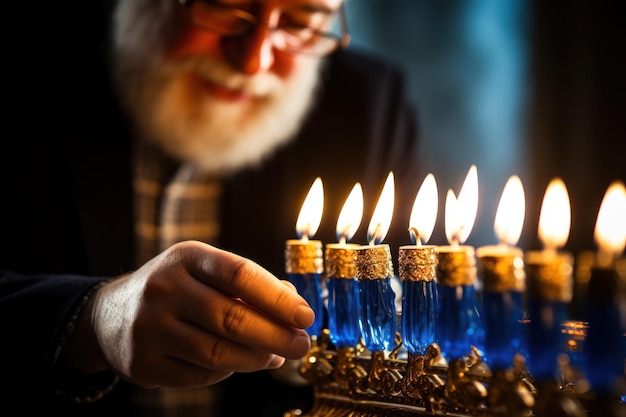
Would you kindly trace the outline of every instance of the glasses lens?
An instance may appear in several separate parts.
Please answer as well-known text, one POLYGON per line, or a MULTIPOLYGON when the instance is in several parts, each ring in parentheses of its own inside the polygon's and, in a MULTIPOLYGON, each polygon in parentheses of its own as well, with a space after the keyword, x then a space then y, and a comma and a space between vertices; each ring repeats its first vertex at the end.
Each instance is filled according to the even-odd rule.
POLYGON ((310 28, 298 28, 286 27, 276 31, 274 35, 274 45, 278 48, 286 51, 307 53, 311 54, 322 55, 331 52, 339 46, 339 39, 332 34, 323 32, 319 32, 310 28))
POLYGON ((323 55, 331 52, 339 46, 343 27, 340 23, 342 11, 334 12, 324 9, 313 9, 297 7, 283 10, 281 21, 275 35, 275 46, 280 49, 292 52, 299 52, 317 55, 323 55))

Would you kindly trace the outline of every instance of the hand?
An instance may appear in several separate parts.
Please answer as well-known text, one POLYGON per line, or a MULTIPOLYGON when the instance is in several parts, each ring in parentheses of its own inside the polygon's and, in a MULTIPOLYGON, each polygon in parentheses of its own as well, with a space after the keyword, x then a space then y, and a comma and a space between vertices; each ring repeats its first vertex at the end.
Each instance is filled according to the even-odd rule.
POLYGON ((280 367, 286 359, 300 359, 310 350, 310 338, 303 329, 313 324, 314 312, 288 281, 281 281, 254 262, 199 242, 184 242, 175 245, 154 258, 134 273, 122 277, 102 287, 91 302, 91 321, 98 344, 108 363, 120 376, 143 387, 191 388, 215 383, 228 377, 234 372, 247 372, 280 367))

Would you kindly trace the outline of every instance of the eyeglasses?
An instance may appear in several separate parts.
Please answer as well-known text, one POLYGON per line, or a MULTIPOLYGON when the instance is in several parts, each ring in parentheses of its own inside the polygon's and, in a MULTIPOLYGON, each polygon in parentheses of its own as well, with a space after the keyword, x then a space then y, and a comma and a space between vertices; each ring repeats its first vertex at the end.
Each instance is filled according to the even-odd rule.
POLYGON ((178 0, 182 5, 189 8, 192 21, 199 28, 225 36, 232 37, 241 36, 251 32, 256 26, 264 26, 269 30, 273 47, 284 52, 308 54, 315 56, 324 56, 338 49, 347 47, 350 41, 343 2, 338 10, 333 12, 299 8, 282 10, 280 20, 276 27, 271 27, 261 21, 254 15, 248 11, 215 2, 211 0, 178 0), (329 28, 336 28, 335 32, 325 30, 329 28))

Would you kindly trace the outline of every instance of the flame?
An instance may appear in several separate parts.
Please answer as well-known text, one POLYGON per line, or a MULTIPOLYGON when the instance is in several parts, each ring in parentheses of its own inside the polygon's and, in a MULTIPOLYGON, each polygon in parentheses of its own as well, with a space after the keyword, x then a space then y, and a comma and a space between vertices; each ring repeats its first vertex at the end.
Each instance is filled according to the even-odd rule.
POLYGON ((353 237, 361 222, 363 213, 363 194, 361 184, 357 182, 350 193, 345 202, 338 218, 336 232, 338 240, 342 243, 348 241, 353 237))
POLYGON ((409 230, 414 243, 425 243, 430 239, 436 220, 438 208, 438 193, 436 181, 433 174, 429 173, 424 179, 416 196, 410 217, 409 226, 409 230), (417 236, 414 235, 416 230, 417 236))
POLYGON ((394 192, 394 176, 392 171, 388 175, 382 191, 376 206, 371 220, 368 229, 367 237, 370 244, 379 244, 386 236, 390 226, 393 213, 395 193, 394 192))
POLYGON ((595 227, 594 236, 596 242, 600 250, 600 252, 611 257, 620 257, 625 249, 626 243, 626 189, 623 183, 619 181, 614 181, 608 188, 603 198, 598 214, 595 227))
POLYGON ((477 169, 475 165, 472 165, 467 174, 460 192, 457 198, 452 190, 449 190, 446 197, 445 228, 446 236, 450 244, 463 244, 469 236, 473 227, 476 216, 478 204, 478 184, 477 169))
POLYGON ((523 226, 525 214, 525 195, 523 186, 519 177, 514 175, 509 178, 504 188, 496 213, 494 224, 494 231, 500 243, 505 243, 511 246, 515 246, 519 240, 523 226))
POLYGON ((552 251, 564 246, 567 241, 570 232, 571 222, 571 212, 569 196, 565 183, 559 178, 553 178, 549 184, 546 190, 540 212, 539 221, 538 235, 544 246, 544 249, 552 251))
POLYGON ((458 212, 459 210, 457 199, 453 191, 454 190, 449 189, 446 196, 445 209, 445 231, 446 237, 449 243, 458 242, 458 238, 455 238, 454 235, 461 227, 460 222, 460 216, 458 212))
POLYGON ((322 180, 318 176, 313 183, 307 195, 299 213, 296 224, 296 230, 298 237, 307 240, 316 233, 320 224, 323 210, 324 199, 323 186, 322 180))

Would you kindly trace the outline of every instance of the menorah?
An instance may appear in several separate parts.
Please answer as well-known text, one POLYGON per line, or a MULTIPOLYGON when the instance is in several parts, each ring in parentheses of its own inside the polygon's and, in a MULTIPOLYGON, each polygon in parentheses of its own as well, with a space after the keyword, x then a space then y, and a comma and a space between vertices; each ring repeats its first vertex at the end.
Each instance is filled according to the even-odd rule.
MULTIPOLYGON (((337 232, 341 242, 325 245, 308 237, 314 234, 320 219, 303 221, 299 215, 297 229, 302 238, 287 241, 285 255, 287 276, 315 311, 317 320, 308 330, 313 347, 300 364, 300 374, 312 384, 316 402, 311 410, 292 410, 287 416, 325 417, 332 416, 409 416, 432 415, 498 417, 541 417, 570 416, 609 417, 626 416, 626 295, 626 261, 622 256, 624 245, 623 229, 611 227, 620 221, 626 198, 624 184, 616 183, 607 189, 606 201, 599 213, 596 231, 600 252, 579 259, 576 270, 585 276, 585 321, 570 320, 567 311, 573 295, 574 256, 559 249, 569 233, 567 192, 561 180, 552 181, 547 190, 542 211, 553 204, 566 210, 544 210, 548 213, 565 213, 540 217, 539 228, 545 250, 525 252, 515 246, 522 222, 503 219, 499 214, 516 214, 524 201, 505 206, 496 216, 496 232, 501 244, 475 248, 463 244, 472 222, 453 222, 447 246, 426 245, 434 221, 423 206, 424 200, 436 201, 434 178, 427 177, 415 200, 425 226, 411 218, 409 230, 414 244, 398 247, 398 272, 395 276, 390 246, 381 243, 388 227, 383 202, 393 200, 393 177, 390 173, 368 229, 368 246, 345 243, 355 232, 338 221, 337 232), (394 282, 401 285, 400 307, 393 286, 394 282)), ((503 198, 522 193, 521 183, 513 178, 503 192, 503 198)), ((475 209, 476 201, 462 191, 458 199, 475 209)), ((465 182, 477 188, 475 170, 471 169, 465 182)), ((455 198, 451 198, 451 212, 456 213, 455 198)), ((321 192, 321 181, 311 188, 321 192)), ((300 214, 308 206, 310 192, 300 214)))
MULTIPOLYGON (((302 288, 313 288, 321 294, 327 293, 324 304, 327 326, 320 322, 312 337, 313 347, 300 364, 299 372, 313 387, 315 403, 311 410, 293 410, 287 416, 318 417, 339 416, 420 416, 432 415, 492 417, 571 416, 613 417, 626 415, 624 401, 623 333, 613 337, 609 322, 598 326, 605 335, 592 333, 588 322, 565 320, 555 329, 545 329, 542 324, 533 326, 533 317, 523 319, 518 308, 520 301, 556 316, 569 292, 554 282, 565 282, 557 266, 528 263, 524 270, 528 288, 520 287, 513 263, 502 258, 481 258, 477 266, 472 251, 441 252, 432 245, 400 247, 399 268, 403 292, 402 309, 397 313, 390 298, 392 273, 389 246, 326 245, 326 273, 322 274, 321 244, 315 240, 304 245, 291 241, 286 256, 299 259, 295 264, 287 262, 289 275, 302 288), (472 337, 467 332, 473 325, 471 315, 462 305, 467 301, 475 310, 478 296, 467 288, 478 273, 484 278, 483 298, 487 296, 493 305, 502 305, 497 299, 510 299, 509 308, 495 308, 492 320, 513 328, 490 330, 487 310, 483 311, 482 322, 472 337), (604 348, 595 355, 590 343, 595 338, 618 345, 604 348), (314 258, 317 272, 301 272, 310 268, 314 258), (495 280, 494 276, 507 276, 509 280, 495 280), (454 301, 444 300, 453 295, 454 301)), ((588 291, 594 301, 614 310, 623 276, 611 270, 594 270, 588 291)))

